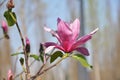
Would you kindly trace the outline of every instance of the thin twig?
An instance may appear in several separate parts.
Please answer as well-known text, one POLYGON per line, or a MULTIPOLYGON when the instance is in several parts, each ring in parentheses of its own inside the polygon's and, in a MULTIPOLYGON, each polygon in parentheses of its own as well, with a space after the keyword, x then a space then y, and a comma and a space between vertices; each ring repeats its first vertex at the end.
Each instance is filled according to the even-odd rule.
POLYGON ((31 77, 32 80, 36 79, 37 77, 43 74, 47 71, 56 66, 64 59, 66 58, 63 58, 61 59, 53 65, 45 69, 41 72, 37 73, 36 75, 31 77))
POLYGON ((16 24, 18 31, 19 32, 22 43, 23 47, 24 54, 26 67, 26 75, 25 73, 26 77, 26 80, 29 78, 30 72, 30 71, 28 63, 28 56, 25 49, 24 50, 25 46, 25 45, 23 37, 21 31, 17 22, 16 23, 16 24))
POLYGON ((16 56, 14 67, 14 73, 16 73, 17 64, 18 58, 18 56, 16 56))
POLYGON ((55 64, 45 69, 41 72, 38 74, 41 75, 45 72, 49 70, 59 64, 63 59, 64 58, 61 59, 55 64))
MULTIPOLYGON (((24 71, 21 72, 14 77, 14 79, 18 77, 22 74, 23 74, 24 71)), ((34 60, 30 63, 29 67, 33 66, 31 65, 37 60, 34 60)))
MULTIPOLYGON (((37 75, 40 73, 46 64, 45 62, 40 68, 36 74, 37 75)), ((50 53, 51 55, 55 49, 52 49, 50 53)), ((50 57, 49 55, 46 59, 46 63, 50 57)))
MULTIPOLYGON (((20 29, 18 23, 16 21, 16 24, 18 31, 19 32, 22 43, 23 47, 24 48, 25 46, 24 40, 20 29)), ((24 50, 24 49, 23 49, 23 50, 24 50)))

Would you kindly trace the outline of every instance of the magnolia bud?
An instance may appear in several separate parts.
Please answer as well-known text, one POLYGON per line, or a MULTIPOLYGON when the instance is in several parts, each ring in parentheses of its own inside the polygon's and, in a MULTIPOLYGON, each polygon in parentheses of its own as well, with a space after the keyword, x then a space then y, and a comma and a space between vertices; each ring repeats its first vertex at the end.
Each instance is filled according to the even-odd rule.
POLYGON ((39 52, 42 53, 43 53, 44 49, 44 47, 42 43, 40 43, 40 45, 39 52))
POLYGON ((7 80, 13 80, 14 76, 13 78, 13 74, 11 70, 8 71, 7 80))
POLYGON ((28 38, 26 36, 26 46, 25 47, 26 53, 30 53, 30 42, 28 38))
POLYGON ((7 6, 8 9, 10 9, 14 8, 14 5, 13 0, 9 0, 11 1, 8 1, 7 6))
POLYGON ((4 33, 7 33, 8 31, 8 27, 5 21, 2 21, 2 28, 4 33))
POLYGON ((3 33, 5 38, 9 39, 9 35, 7 34, 8 32, 8 27, 6 23, 4 22, 6 21, 2 21, 2 25, 3 33))

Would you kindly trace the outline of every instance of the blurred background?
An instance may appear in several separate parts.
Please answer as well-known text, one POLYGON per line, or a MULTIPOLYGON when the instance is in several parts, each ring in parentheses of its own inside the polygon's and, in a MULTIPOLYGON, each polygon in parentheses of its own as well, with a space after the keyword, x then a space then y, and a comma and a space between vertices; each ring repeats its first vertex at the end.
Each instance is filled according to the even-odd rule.
MULTIPOLYGON (((87 34, 96 28, 99 27, 99 31, 94 35, 92 39, 85 44, 85 45, 88 49, 90 52, 90 56, 85 57, 88 59, 89 63, 93 65, 93 70, 90 70, 82 67, 79 62, 72 59, 67 59, 64 61, 59 65, 46 73, 42 76, 42 80, 120 80, 120 59, 119 61, 120 55, 120 0, 51 0, 14 0, 15 4, 15 8, 13 10, 17 15, 17 19, 20 26, 20 28, 24 37, 26 36, 30 39, 31 47, 31 53, 38 54, 39 54, 38 49, 39 51, 39 45, 41 42, 50 41, 58 41, 54 38, 48 33, 43 30, 44 25, 46 25, 51 28, 55 30, 56 30, 57 18, 59 17, 63 20, 68 22, 72 22, 73 21, 77 18, 79 18, 81 23, 81 30, 80 28, 81 33, 80 36, 87 34)), ((13 27, 9 27, 9 34, 10 38, 9 40, 5 39, 0 40, 0 80, 4 80, 2 79, 7 77, 7 70, 12 69, 15 75, 19 74, 22 70, 21 66, 19 62, 19 58, 24 56, 20 55, 16 57, 11 57, 10 54, 22 51, 20 38, 16 27, 15 26, 13 27)), ((3 16, 4 12, 6 9, 6 4, 8 0, 0 0, 0 22, 5 19, 3 16)), ((31 70, 32 74, 35 74, 38 69, 39 69, 41 65, 42 64, 36 61, 32 67, 31 65, 31 70)), ((0 27, 0 37, 3 37, 2 29, 0 27)), ((34 59, 30 59, 31 62, 34 59)), ((19 76, 18 78, 15 80, 19 80, 19 76)))

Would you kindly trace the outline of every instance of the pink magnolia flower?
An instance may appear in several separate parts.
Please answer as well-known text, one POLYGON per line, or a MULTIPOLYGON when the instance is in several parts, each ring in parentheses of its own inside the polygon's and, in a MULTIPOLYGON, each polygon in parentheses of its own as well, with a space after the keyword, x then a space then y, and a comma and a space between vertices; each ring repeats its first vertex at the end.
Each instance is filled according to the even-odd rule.
POLYGON ((81 46, 93 37, 92 36, 98 29, 97 27, 95 30, 88 34, 79 38, 78 38, 80 31, 80 23, 78 19, 76 19, 73 23, 69 23, 62 21, 59 17, 57 20, 57 31, 53 31, 52 29, 45 27, 44 28, 45 30, 49 32, 58 39, 59 43, 59 44, 52 42, 46 42, 44 45, 48 48, 52 46, 54 46, 54 47, 59 49, 65 52, 66 53, 70 53, 75 50, 83 54, 83 55, 87 55, 88 57, 89 53, 87 49, 87 48, 81 46))
POLYGON ((2 28, 4 33, 6 34, 8 31, 8 27, 5 21, 2 21, 2 28))
POLYGON ((13 74, 11 70, 8 71, 7 80, 13 80, 13 74))

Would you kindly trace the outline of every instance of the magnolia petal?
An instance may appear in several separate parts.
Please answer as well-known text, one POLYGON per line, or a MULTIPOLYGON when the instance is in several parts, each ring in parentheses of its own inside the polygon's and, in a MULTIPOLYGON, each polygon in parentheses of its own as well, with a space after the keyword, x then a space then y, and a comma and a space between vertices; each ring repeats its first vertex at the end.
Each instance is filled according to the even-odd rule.
POLYGON ((79 47, 74 50, 76 50, 82 54, 88 56, 89 56, 89 52, 87 48, 83 47, 79 47))
POLYGON ((90 35, 86 35, 82 37, 77 41, 73 44, 73 48, 76 48, 85 43, 93 37, 90 35))
POLYGON ((48 32, 51 32, 52 29, 48 28, 49 27, 44 27, 44 30, 48 32))
POLYGON ((70 27, 72 31, 73 35, 72 34, 72 39, 75 40, 77 39, 80 32, 80 22, 77 18, 71 25, 70 23, 70 27))
POLYGON ((26 44, 30 45, 30 42, 27 36, 26 38, 26 44))
POLYGON ((62 20, 58 17, 57 20, 57 24, 62 20))
POLYGON ((57 33, 53 30, 47 27, 44 27, 44 30, 51 33, 51 34, 57 38, 60 43, 62 43, 61 39, 60 38, 57 33))
POLYGON ((54 46, 50 46, 45 49, 45 53, 49 53, 51 51, 56 47, 54 46))
POLYGON ((55 46, 53 47, 61 50, 64 51, 65 51, 63 47, 53 42, 47 42, 43 44, 45 47, 55 46))
POLYGON ((2 27, 5 33, 9 32, 8 31, 8 27, 5 21, 2 21, 2 27))
POLYGON ((67 24, 63 21, 60 19, 59 18, 58 25, 58 31, 57 31, 59 36, 62 41, 69 41, 72 37, 72 31, 68 25, 69 24, 67 24))
POLYGON ((96 33, 99 29, 100 28, 97 28, 90 33, 92 35, 96 33))
POLYGON ((13 80, 13 74, 11 70, 9 70, 7 76, 7 80, 13 80))
POLYGON ((43 44, 45 47, 53 46, 58 45, 56 43, 52 42, 47 42, 43 44))
POLYGON ((90 34, 83 36, 79 39, 77 39, 79 40, 75 42, 77 43, 74 43, 73 48, 76 48, 81 45, 85 43, 92 38, 92 35, 96 33, 98 30, 98 28, 97 28, 90 33, 90 34))
MULTIPOLYGON (((57 26, 58 24, 58 23, 62 20, 58 17, 57 22, 57 26)), ((70 26, 70 23, 66 22, 63 22, 68 26, 70 26)))

